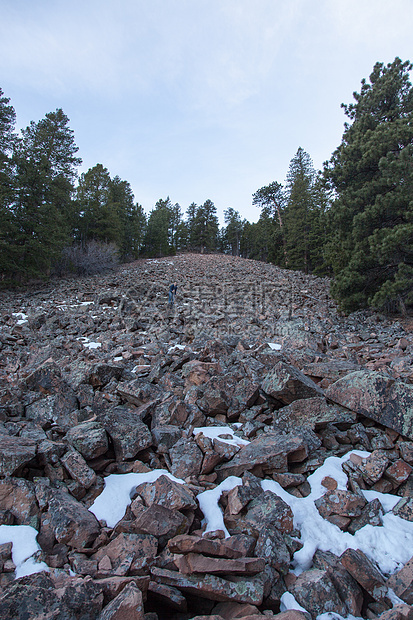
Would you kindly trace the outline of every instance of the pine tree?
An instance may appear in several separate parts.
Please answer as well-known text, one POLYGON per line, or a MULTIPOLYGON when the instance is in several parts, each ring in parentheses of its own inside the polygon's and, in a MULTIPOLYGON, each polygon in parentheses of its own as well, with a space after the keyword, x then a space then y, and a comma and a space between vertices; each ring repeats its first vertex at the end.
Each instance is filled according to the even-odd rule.
POLYGON ((119 175, 110 180, 110 203, 112 208, 118 214, 120 226, 120 233, 118 243, 120 257, 122 261, 138 257, 142 248, 146 225, 146 217, 142 206, 134 202, 134 196, 130 185, 127 181, 119 179, 119 175))
POLYGON ((5 97, 0 87, 0 276, 3 282, 7 280, 15 269, 15 247, 14 243, 18 230, 13 210, 14 196, 14 174, 15 172, 12 159, 12 154, 17 138, 14 130, 16 117, 15 111, 12 105, 10 105, 10 99, 5 97))
POLYGON ((172 255, 176 252, 172 243, 175 229, 175 221, 172 225, 173 215, 173 206, 168 195, 167 199, 162 199, 158 200, 154 208, 149 215, 144 243, 144 250, 145 254, 151 257, 172 255))
POLYGON ((330 220, 333 237, 327 248, 327 255, 334 270, 335 278, 332 291, 344 311, 351 311, 368 305, 389 310, 413 305, 413 92, 409 77, 412 65, 397 58, 390 64, 376 63, 368 81, 362 80, 361 93, 354 93, 355 103, 343 106, 351 123, 346 124, 341 145, 335 150, 325 171, 326 177, 337 197, 332 206, 330 220))
POLYGON ((283 186, 277 182, 272 183, 257 190, 253 195, 253 205, 257 205, 261 208, 260 227, 264 229, 266 242, 271 238, 270 245, 265 252, 266 258, 261 260, 268 260, 271 262, 288 267, 288 256, 286 243, 285 222, 285 198, 283 186), (280 255, 280 248, 282 248, 282 255, 280 255))
POLYGON ((77 166, 81 163, 81 159, 75 156, 79 148, 75 145, 73 132, 68 126, 69 119, 60 108, 48 114, 38 123, 32 122, 22 133, 22 139, 15 145, 14 158, 16 169, 16 193, 13 211, 18 230, 14 242, 15 265, 16 273, 22 278, 48 275, 53 262, 57 260, 63 247, 68 243, 70 232, 71 205, 77 166))
POLYGON ((114 243, 119 247, 121 239, 121 220, 116 201, 112 196, 114 188, 108 171, 102 164, 98 164, 81 175, 76 193, 76 215, 75 226, 76 236, 84 249, 89 241, 99 241, 105 243, 114 243))
POLYGON ((307 273, 314 268, 311 260, 312 244, 312 231, 317 215, 317 206, 315 200, 314 184, 315 180, 315 171, 310 157, 300 146, 290 163, 286 185, 287 203, 285 214, 286 240, 286 248, 288 259, 288 268, 301 270, 307 273))
POLYGON ((208 251, 207 252, 216 250, 218 246, 219 225, 216 208, 213 202, 208 198, 203 205, 197 207, 193 224, 193 242, 200 252, 208 251))
POLYGON ((242 232, 244 224, 238 211, 234 210, 232 207, 228 207, 224 212, 224 220, 226 224, 226 228, 224 230, 224 238, 230 249, 233 256, 240 256, 240 244, 242 232))

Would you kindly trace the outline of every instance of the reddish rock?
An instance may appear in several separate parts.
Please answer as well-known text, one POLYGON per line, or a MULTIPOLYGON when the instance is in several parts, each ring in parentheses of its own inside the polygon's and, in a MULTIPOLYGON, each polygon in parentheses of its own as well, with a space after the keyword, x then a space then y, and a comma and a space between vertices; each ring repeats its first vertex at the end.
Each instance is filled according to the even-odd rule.
POLYGON ((149 564, 157 554, 158 544, 156 539, 152 536, 141 534, 132 534, 122 533, 117 536, 108 544, 100 548, 91 558, 99 562, 106 557, 110 560, 110 566, 109 570, 112 576, 126 576, 131 568, 133 562, 138 558, 144 560, 142 564, 143 568, 149 564))
POLYGON ((255 605, 261 605, 263 598, 263 582, 259 579, 250 577, 247 579, 235 578, 231 581, 215 575, 182 575, 177 572, 164 569, 152 568, 151 571, 152 577, 155 581, 176 587, 180 590, 211 600, 219 601, 240 602, 251 603, 255 605))
POLYGON ((133 525, 134 531, 145 534, 149 534, 158 538, 160 545, 164 546, 169 539, 181 534, 185 534, 189 528, 189 523, 187 519, 181 512, 169 509, 164 506, 156 504, 146 507, 139 501, 135 500, 131 505, 131 510, 135 518, 133 525))
POLYGON ((332 581, 341 599, 345 604, 350 614, 356 617, 360 617, 362 610, 364 598, 362 589, 356 581, 342 565, 339 557, 328 551, 317 550, 313 558, 313 567, 323 570, 326 570, 332 581))
POLYGON ((0 510, 5 511, 9 511, 15 518, 17 525, 33 525, 37 530, 39 509, 36 499, 35 491, 33 483, 21 478, 5 478, 0 481, 0 510))
POLYGON ((345 517, 356 517, 360 515, 363 508, 367 503, 364 497, 344 490, 336 489, 331 491, 327 491, 323 496, 315 501, 315 504, 321 516, 326 517, 334 514, 345 517))
POLYGON ((67 452, 61 459, 62 464, 73 479, 86 489, 92 486, 96 481, 96 474, 87 464, 82 455, 74 449, 67 452))
POLYGON ((233 515, 237 514, 252 500, 260 496, 263 492, 260 479, 257 478, 247 471, 242 478, 242 485, 238 485, 231 490, 229 492, 227 496, 227 509, 229 514, 233 515))
POLYGON ((143 605, 142 594, 135 584, 131 582, 126 585, 123 589, 102 611, 99 616, 99 620, 144 620, 145 615, 143 605))
POLYGON ((396 595, 409 605, 413 605, 413 558, 411 558, 402 569, 391 575, 385 584, 394 591, 396 595))
POLYGON ((260 558, 240 558, 236 559, 216 558, 208 557, 200 554, 191 553, 184 555, 176 556, 174 562, 180 572, 184 574, 199 573, 224 574, 233 575, 254 575, 264 570, 265 566, 265 561, 260 558))
POLYGON ((298 486, 304 483, 306 480, 305 476, 301 474, 286 472, 288 473, 274 473, 272 477, 275 481, 279 483, 281 487, 285 488, 294 487, 298 486))
POLYGON ((173 481, 168 476, 162 475, 154 483, 145 483, 137 486, 136 491, 143 499, 147 506, 154 504, 164 506, 171 510, 192 509, 197 509, 197 503, 192 492, 184 485, 173 481))
POLYGON ((183 374, 187 385, 194 385, 199 386, 205 384, 210 378, 212 376, 221 372, 220 364, 216 363, 208 363, 197 360, 193 360, 184 365, 183 374))
POLYGON ((230 559, 234 559, 249 555, 252 551, 255 540, 248 536, 238 535, 223 539, 212 539, 191 535, 181 535, 173 538, 168 541, 168 549, 173 553, 198 553, 208 555, 215 557, 221 557, 230 559))
POLYGON ((391 609, 387 610, 380 614, 380 620, 413 620, 413 607, 409 605, 398 604, 391 609))
POLYGON ((384 577, 375 565, 367 557, 361 550, 347 549, 340 557, 341 564, 364 589, 377 601, 382 601, 387 595, 387 588, 384 577))
POLYGON ((321 485, 325 488, 330 491, 335 491, 337 488, 337 481, 333 478, 329 476, 325 476, 321 482, 321 485))
POLYGON ((389 466, 385 471, 385 476, 393 482, 397 486, 401 484, 406 481, 413 470, 413 467, 411 466, 402 459, 398 459, 389 466))
POLYGON ((100 531, 100 526, 96 518, 84 505, 77 501, 68 493, 58 489, 51 489, 48 498, 48 510, 50 517, 50 525, 57 541, 68 545, 73 548, 79 549, 90 546, 96 538, 100 531))
POLYGON ((217 614, 225 620, 234 620, 240 618, 244 618, 248 616, 259 614, 259 611, 257 607, 253 605, 244 603, 226 602, 222 602, 215 605, 213 609, 214 614, 217 614))
POLYGON ((298 610, 287 610, 287 611, 279 613, 280 614, 274 614, 273 618, 277 620, 308 620, 308 618, 306 614, 305 613, 298 610))
POLYGON ((106 605, 120 593, 128 583, 133 583, 141 590, 143 599, 145 602, 150 579, 150 576, 111 576, 94 580, 102 591, 104 596, 104 605, 106 605))

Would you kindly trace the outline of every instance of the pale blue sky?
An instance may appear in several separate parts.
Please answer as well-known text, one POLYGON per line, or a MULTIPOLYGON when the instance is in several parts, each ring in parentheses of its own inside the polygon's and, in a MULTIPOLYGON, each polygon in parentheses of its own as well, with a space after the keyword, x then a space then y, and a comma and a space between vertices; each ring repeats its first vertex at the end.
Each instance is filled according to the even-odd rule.
POLYGON ((250 221, 257 221, 260 211, 252 205, 252 192, 273 181, 284 182, 290 161, 300 146, 309 153, 317 170, 340 143, 345 119, 340 103, 352 101, 352 92, 359 89, 362 77, 368 77, 375 62, 392 62, 396 56, 413 62, 413 0, 0 0, 0 86, 16 110, 18 129, 61 107, 69 118, 83 162, 81 172, 100 163, 131 184, 136 199, 148 212, 159 198, 168 196, 185 210, 192 201, 201 204, 208 198, 213 199, 221 219, 224 209, 231 205, 250 221))

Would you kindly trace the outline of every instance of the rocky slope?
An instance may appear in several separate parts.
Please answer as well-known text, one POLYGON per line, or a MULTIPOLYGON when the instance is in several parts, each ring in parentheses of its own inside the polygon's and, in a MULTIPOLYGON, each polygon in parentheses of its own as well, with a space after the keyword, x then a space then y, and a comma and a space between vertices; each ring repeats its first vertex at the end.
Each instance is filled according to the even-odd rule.
POLYGON ((365 527, 382 528, 389 515, 403 524, 413 522, 413 338, 407 324, 365 312, 342 318, 329 296, 329 280, 286 271, 262 263, 226 256, 185 255, 165 259, 138 261, 104 277, 61 280, 25 291, 0 293, 0 523, 7 526, 31 526, 38 532, 37 573, 16 578, 17 561, 10 541, 0 545, 0 617, 70 619, 187 619, 203 616, 228 619, 276 615, 281 620, 315 617, 327 612, 366 618, 413 618, 413 546, 404 550, 405 560, 392 567, 378 566, 374 553, 347 546, 340 554, 324 550, 315 544, 305 567, 297 560, 309 544, 293 506, 313 495, 311 476, 332 456, 344 459, 345 488, 332 476, 325 476, 314 504, 318 517, 335 531, 353 537, 365 527), (96 508, 110 482, 124 484, 112 475, 141 474, 118 519, 103 518, 96 508), (206 517, 205 491, 219 498, 218 525, 206 517), (168 309, 167 290, 173 280, 179 285, 175 307, 168 309), (384 495, 396 498, 389 510, 384 495), (210 427, 223 427, 215 436, 210 427), (377 496, 367 502, 368 490, 377 496))

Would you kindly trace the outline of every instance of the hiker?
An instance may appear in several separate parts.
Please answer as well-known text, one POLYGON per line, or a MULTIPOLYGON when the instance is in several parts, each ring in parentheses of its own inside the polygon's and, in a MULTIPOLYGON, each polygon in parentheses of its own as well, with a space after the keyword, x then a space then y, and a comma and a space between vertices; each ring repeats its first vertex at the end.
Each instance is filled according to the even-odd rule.
POLYGON ((170 307, 172 307, 174 303, 174 299, 177 291, 177 286, 176 282, 172 284, 171 284, 169 288, 169 297, 168 299, 170 307))

